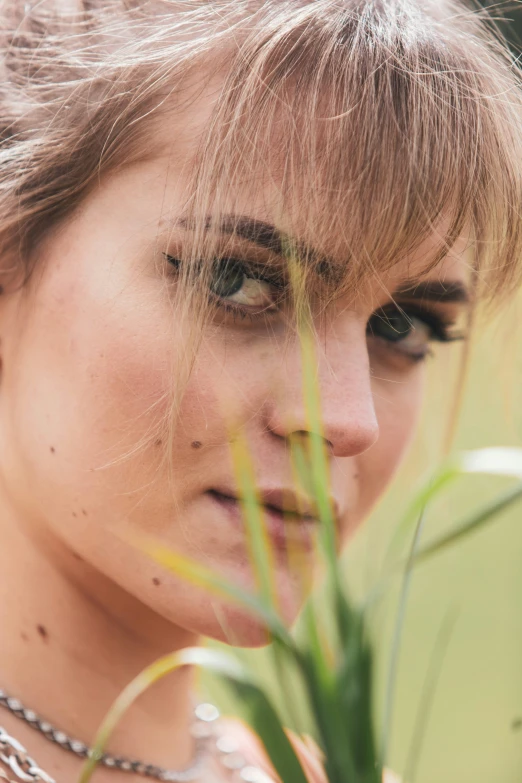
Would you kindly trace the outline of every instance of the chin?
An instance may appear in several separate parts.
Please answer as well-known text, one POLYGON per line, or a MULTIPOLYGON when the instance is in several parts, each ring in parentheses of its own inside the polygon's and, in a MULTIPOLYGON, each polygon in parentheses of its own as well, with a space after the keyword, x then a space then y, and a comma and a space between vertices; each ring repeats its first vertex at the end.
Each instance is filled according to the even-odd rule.
MULTIPOLYGON (((188 630, 197 634, 235 647, 252 648, 257 648, 265 646, 271 642, 270 633, 263 620, 259 619, 251 610, 223 600, 213 599, 206 596, 199 604, 197 613, 192 612, 190 619, 186 622, 179 618, 188 630)), ((288 628, 292 625, 303 605, 303 600, 293 600, 292 596, 279 596, 279 604, 280 608, 278 614, 284 625, 288 628)))
MULTIPOLYGON (((265 646, 271 642, 270 634, 265 624, 250 613, 240 608, 227 606, 222 609, 215 621, 210 623, 204 635, 215 640, 235 647, 250 648, 259 648, 265 646)), ((297 611, 290 620, 284 616, 284 624, 289 627, 297 615, 297 611)))

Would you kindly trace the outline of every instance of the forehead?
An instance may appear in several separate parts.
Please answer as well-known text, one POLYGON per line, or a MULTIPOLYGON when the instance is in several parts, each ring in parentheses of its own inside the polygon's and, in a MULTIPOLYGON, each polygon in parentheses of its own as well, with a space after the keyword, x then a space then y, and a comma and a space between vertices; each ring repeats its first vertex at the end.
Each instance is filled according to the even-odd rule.
POLYGON ((449 247, 445 248, 443 240, 444 232, 434 231, 431 235, 422 240, 417 247, 404 258, 399 260, 389 271, 386 275, 390 285, 393 290, 415 284, 415 281, 435 280, 444 284, 459 283, 466 288, 470 288, 473 271, 473 260, 472 245, 468 236, 462 235, 449 247))
MULTIPOLYGON (((251 221, 272 226, 298 248, 311 248, 311 255, 331 260, 340 278, 345 277, 348 286, 359 293, 366 284, 383 289, 396 290, 404 282, 427 278, 469 280, 474 260, 469 239, 463 235, 445 252, 453 220, 439 220, 435 227, 429 228, 429 218, 406 237, 399 214, 405 210, 404 200, 396 200, 386 222, 378 205, 364 214, 359 205, 366 189, 359 183, 354 191, 350 182, 336 182, 336 190, 311 183, 309 167, 304 159, 292 157, 293 172, 289 183, 285 181, 285 154, 289 152, 288 144, 278 137, 285 130, 276 124, 269 145, 275 151, 269 160, 263 160, 255 150, 251 157, 224 161, 216 158, 221 175, 218 180, 215 171, 207 171, 200 150, 208 144, 208 130, 212 125, 214 112, 221 98, 225 72, 218 70, 212 74, 206 74, 194 73, 193 91, 183 110, 168 113, 154 131, 155 151, 162 151, 149 162, 159 164, 160 175, 157 186, 162 198, 160 224, 162 231, 179 228, 180 218, 187 218, 186 224, 220 222, 230 216, 245 216, 251 221), (358 220, 351 221, 352 205, 358 220)), ((350 148, 346 147, 345 157, 350 157, 350 148)))

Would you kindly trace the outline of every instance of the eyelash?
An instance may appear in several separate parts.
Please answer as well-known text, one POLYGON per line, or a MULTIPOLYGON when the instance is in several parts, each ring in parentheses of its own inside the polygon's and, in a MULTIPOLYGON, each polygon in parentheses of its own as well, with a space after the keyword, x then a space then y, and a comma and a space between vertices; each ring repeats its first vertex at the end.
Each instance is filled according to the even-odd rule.
POLYGON ((388 305, 378 310, 372 314, 368 323, 369 329, 372 319, 382 316, 387 317, 387 313, 393 313, 399 312, 409 319, 416 318, 422 321, 425 325, 429 327, 432 333, 432 339, 437 342, 448 343, 463 339, 463 337, 460 333, 452 334, 450 330, 454 327, 454 321, 437 312, 433 309, 419 304, 397 302, 396 305, 388 305))
MULTIPOLYGON (((252 323, 260 319, 265 319, 275 312, 273 311, 261 310, 257 311, 249 310, 246 306, 229 301, 209 291, 209 301, 216 307, 225 312, 233 317, 234 321, 238 319, 244 320, 249 319, 252 323)), ((246 263, 242 260, 231 257, 228 260, 236 263, 244 269, 246 277, 267 283, 279 292, 278 303, 282 301, 288 284, 284 277, 275 273, 273 275, 261 274, 260 271, 265 268, 259 265, 259 272, 256 272, 256 265, 250 263, 246 263)), ((182 263, 179 259, 166 253, 162 254, 170 264, 177 271, 182 263)))
MULTIPOLYGON (((401 312, 407 319, 416 318, 423 322, 431 331, 431 340, 441 343, 450 343, 464 339, 464 334, 450 332, 454 324, 453 320, 443 316, 432 308, 418 304, 397 302, 396 304, 386 306, 374 312, 369 319, 367 327, 367 334, 372 334, 371 329, 372 320, 379 317, 386 318, 388 313, 401 312)), ((253 324, 260 319, 267 319, 271 313, 265 310, 255 312, 240 304, 228 301, 209 291, 209 298, 212 304, 227 314, 231 315, 234 321, 249 319, 253 324)), ((254 274, 254 266, 239 259, 231 259, 243 267, 247 277, 265 282, 279 290, 283 300, 284 292, 288 284, 282 275, 254 274)), ((181 260, 164 252, 164 256, 174 269, 179 270, 181 260)), ((412 361, 421 361, 426 358, 425 354, 416 356, 412 354, 410 357, 412 361)))
POLYGON ((430 331, 429 343, 435 342, 442 343, 450 343, 464 340, 466 336, 464 331, 454 332, 455 321, 446 315, 438 312, 433 308, 416 303, 398 303, 386 306, 372 314, 367 326, 367 334, 387 343, 387 349, 394 352, 413 364, 421 363, 433 355, 433 350, 428 349, 418 353, 410 353, 401 348, 401 342, 394 343, 372 332, 372 321, 376 318, 382 317, 386 318, 388 313, 392 315, 399 313, 409 320, 416 319, 422 322, 430 331))

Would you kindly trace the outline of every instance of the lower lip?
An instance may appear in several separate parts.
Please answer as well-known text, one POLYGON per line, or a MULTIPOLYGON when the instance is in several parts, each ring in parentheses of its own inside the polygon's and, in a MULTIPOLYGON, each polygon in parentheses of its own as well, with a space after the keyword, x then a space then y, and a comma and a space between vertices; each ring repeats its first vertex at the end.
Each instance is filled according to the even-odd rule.
MULTIPOLYGON (((295 517, 289 521, 283 519, 283 514, 271 509, 261 506, 261 512, 265 527, 273 547, 280 551, 311 552, 314 548, 314 541, 318 526, 318 522, 312 519, 300 517, 295 517)), ((206 493, 215 504, 224 510, 237 527, 245 531, 245 525, 244 516, 240 505, 237 500, 212 492, 206 493)))

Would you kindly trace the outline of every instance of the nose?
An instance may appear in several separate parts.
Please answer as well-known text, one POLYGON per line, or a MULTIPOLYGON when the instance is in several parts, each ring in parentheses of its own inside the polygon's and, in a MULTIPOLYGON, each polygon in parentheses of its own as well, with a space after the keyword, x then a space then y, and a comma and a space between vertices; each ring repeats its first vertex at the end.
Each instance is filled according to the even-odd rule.
MULTIPOLYGON (((357 456, 368 449, 378 440, 379 430, 372 389, 370 367, 366 339, 366 330, 361 324, 351 323, 340 333, 324 335, 315 339, 315 370, 319 391, 323 436, 328 443, 332 455, 339 457, 357 456)), ((296 434, 306 435, 312 431, 304 398, 302 353, 300 343, 298 339, 285 347, 280 364, 281 370, 270 398, 267 424, 270 432, 281 438, 287 439, 296 434)))

